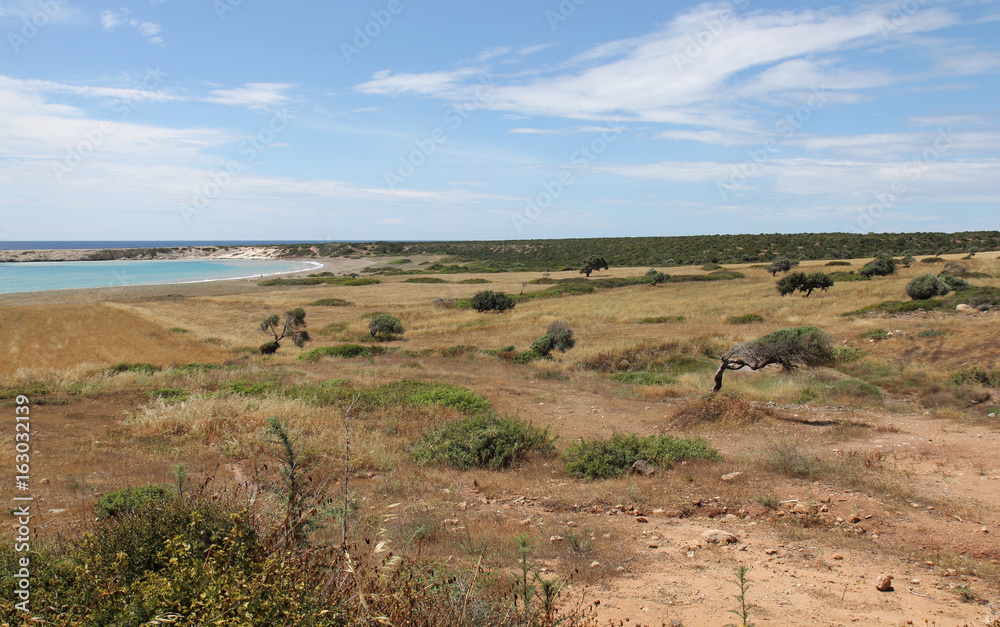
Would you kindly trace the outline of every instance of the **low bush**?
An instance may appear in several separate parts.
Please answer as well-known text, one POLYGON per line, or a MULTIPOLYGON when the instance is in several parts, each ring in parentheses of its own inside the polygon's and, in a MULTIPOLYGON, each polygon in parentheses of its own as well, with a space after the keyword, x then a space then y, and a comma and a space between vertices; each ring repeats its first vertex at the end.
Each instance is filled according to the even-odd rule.
POLYGON ((310 350, 299 355, 298 359, 305 361, 316 361, 324 357, 338 357, 343 358, 366 357, 372 357, 383 352, 381 348, 374 346, 370 347, 356 344, 342 344, 334 346, 320 347, 310 350))
POLYGON ((387 337, 403 334, 404 330, 400 320, 396 317, 388 314, 378 314, 370 320, 368 327, 372 337, 380 336, 387 337))
POLYGON ((643 385, 647 386, 658 385, 665 385, 676 382, 675 378, 665 373, 645 370, 634 371, 618 372, 610 377, 614 380, 623 383, 634 385, 643 385))
POLYGON ((854 271, 846 272, 834 272, 827 276, 835 283, 842 282, 867 281, 871 280, 870 278, 856 273, 854 271))
POLYGON ((508 469, 517 465, 531 452, 547 453, 554 449, 554 437, 549 434, 548 428, 539 428, 519 419, 486 414, 452 421, 426 434, 413 445, 411 452, 419 463, 445 463, 457 469, 486 468, 494 470, 508 469))
POLYGON ((990 371, 980 366, 969 366, 953 374, 949 377, 948 382, 955 385, 978 385, 986 387, 1000 387, 1000 371, 990 371))
POLYGON ((721 394, 712 394, 707 397, 694 400, 679 410, 672 418, 673 423, 686 428, 701 424, 720 424, 729 428, 743 427, 777 415, 774 411, 766 407, 754 404, 742 398, 721 394))
POLYGON ((831 261, 825 264, 825 265, 830 267, 839 266, 851 266, 853 265, 849 262, 845 261, 831 261))
POLYGON ((938 257, 931 257, 927 258, 921 259, 921 263, 925 263, 929 264, 934 263, 943 263, 946 261, 942 258, 938 257))
POLYGON ((929 274, 920 275, 912 279, 907 285, 905 289, 907 295, 914 300, 926 300, 941 295, 945 295, 951 290, 943 279, 933 274, 929 274))
POLYGON ((456 282, 459 284, 488 284, 493 282, 491 281, 480 278, 470 278, 472 279, 467 279, 456 282))
POLYGON ((133 372, 149 376, 161 370, 161 368, 148 363, 119 363, 105 369, 105 373, 109 375, 114 375, 129 372, 133 372))
POLYGON ((150 485, 131 487, 107 493, 96 500, 94 504, 94 512, 100 518, 118 517, 133 513, 151 504, 161 503, 169 498, 170 494, 163 485, 150 485))
POLYGON ((225 369, 239 369, 243 366, 225 364, 193 362, 176 366, 171 369, 174 373, 183 374, 187 374, 225 369))
POLYGON ((846 364, 855 363, 865 356, 866 352, 862 348, 847 346, 832 347, 833 364, 846 364))
POLYGON ((161 388, 150 393, 150 398, 159 399, 166 401, 183 401, 188 398, 188 394, 185 390, 174 388, 161 388))
POLYGON ((477 293, 471 300, 471 307, 480 313, 490 311, 500 313, 506 311, 515 307, 515 301, 510 295, 500 292, 487 290, 477 293))
POLYGON ((312 306, 338 307, 343 306, 351 306, 353 303, 341 298, 327 298, 325 299, 319 299, 309 304, 312 306))
POLYGON ((781 440, 771 443, 764 459, 765 466, 771 471, 784 476, 805 479, 810 479, 817 475, 820 469, 820 463, 818 459, 801 451, 798 444, 785 440, 781 440))
POLYGON ((404 283, 413 283, 436 284, 440 284, 449 283, 449 281, 440 278, 434 277, 414 277, 403 280, 404 283))
POLYGON ((884 329, 872 329, 861 333, 859 337, 876 341, 886 340, 892 337, 892 333, 884 329))
POLYGON ((751 324, 765 321, 764 316, 754 313, 749 313, 738 316, 733 316, 728 318, 727 321, 730 324, 751 324))
POLYGON ((720 460, 721 456, 705 439, 696 437, 687 439, 666 435, 652 435, 641 438, 635 434, 616 433, 609 439, 580 440, 572 444, 563 454, 565 472, 577 478, 594 479, 618 477, 628 472, 636 461, 643 460, 664 469, 672 467, 674 462, 692 459, 720 460))
POLYGON ((667 316, 651 317, 645 318, 639 321, 639 324, 659 324, 677 322, 681 322, 686 318, 682 315, 675 315, 673 316, 667 316))
POLYGON ((224 385, 219 389, 223 394, 227 394, 243 396, 265 396, 275 392, 280 389, 280 385, 274 381, 255 382, 247 380, 235 380, 224 385))

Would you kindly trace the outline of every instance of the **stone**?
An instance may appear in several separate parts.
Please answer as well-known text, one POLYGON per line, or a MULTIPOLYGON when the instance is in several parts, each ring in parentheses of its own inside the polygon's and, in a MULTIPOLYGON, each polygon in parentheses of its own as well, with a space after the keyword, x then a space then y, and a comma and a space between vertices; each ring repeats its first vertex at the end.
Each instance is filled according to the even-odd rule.
POLYGON ((857 515, 854 515, 850 517, 849 522, 853 524, 857 524, 857 523, 861 522, 861 517, 857 515))
POLYGON ((635 520, 639 523, 648 523, 648 518, 644 516, 637 516, 635 520))
POLYGON ((671 619, 671 624, 670 622, 671 627, 683 627, 682 621, 679 619, 671 619))
POLYGON ((961 311, 963 312, 970 311, 974 310, 974 308, 967 304, 960 304, 956 306, 956 311, 961 311))
POLYGON ((549 541, 554 544, 564 542, 565 538, 561 536, 557 535, 554 535, 550 537, 549 541))
POLYGON ((595 560, 596 561, 592 561, 589 566, 591 568, 596 568, 600 567, 601 564, 597 561, 595 560))
POLYGON ((737 471, 723 475, 721 478, 724 481, 733 481, 743 473, 737 471))
POLYGON ((833 561, 834 560, 842 560, 844 559, 842 555, 840 554, 836 554, 832 556, 833 561))
POLYGON ((643 476, 650 476, 656 473, 657 469, 656 466, 645 460, 640 459, 633 463, 630 470, 631 474, 637 474, 643 476))
POLYGON ((777 549, 772 549, 766 549, 765 552, 766 555, 774 555, 778 553, 777 549))
POLYGON ((706 530, 701 537, 705 542, 712 544, 731 544, 737 542, 737 537, 731 533, 721 530, 706 530))
POLYGON ((804 503, 799 502, 793 506, 791 512, 801 514, 807 514, 811 512, 809 506, 804 503))
POLYGON ((878 591, 886 592, 893 590, 892 583, 893 576, 883 573, 881 573, 876 580, 875 586, 878 591))

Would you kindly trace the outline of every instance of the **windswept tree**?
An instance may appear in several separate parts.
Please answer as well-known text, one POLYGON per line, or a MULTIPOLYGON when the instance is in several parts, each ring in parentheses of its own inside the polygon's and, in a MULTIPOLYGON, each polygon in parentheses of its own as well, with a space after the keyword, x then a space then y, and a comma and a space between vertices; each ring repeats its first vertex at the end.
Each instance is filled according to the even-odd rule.
POLYGON ((949 287, 942 278, 933 274, 928 273, 917 276, 909 282, 905 289, 908 296, 914 300, 927 300, 939 295, 946 295, 950 291, 949 287))
POLYGON ((807 274, 803 272, 795 272, 784 277, 778 282, 777 287, 779 293, 783 296, 793 293, 797 291, 804 294, 807 298, 812 292, 818 289, 824 291, 833 286, 834 282, 830 276, 821 272, 807 274))
POLYGON ((608 270, 609 268, 607 261, 601 256, 596 255, 592 255, 585 259, 579 272, 586 275, 588 278, 592 272, 601 270, 602 269, 608 270))
POLYGON ((573 331, 567 322, 563 321, 553 321, 548 328, 546 334, 536 339, 531 346, 531 350, 546 358, 550 356, 553 350, 557 350, 561 352, 565 352, 575 346, 575 339, 573 335, 573 331))
POLYGON ((279 315, 275 314, 263 320, 259 326, 259 331, 273 335, 274 339, 260 346, 260 354, 274 354, 280 347, 280 341, 285 338, 291 338, 296 347, 301 347, 310 339, 306 327, 305 319, 306 313, 301 307, 286 312, 283 320, 279 315))
POLYGON ((670 281, 670 275, 659 271, 654 268, 650 268, 645 275, 651 284, 654 286, 670 281))
POLYGON ((767 271, 771 273, 773 277, 779 272, 788 272, 792 266, 792 262, 787 258, 779 256, 774 258, 771 263, 767 267, 767 271))
POLYGON ((813 325, 778 330, 755 340, 737 344, 721 355, 721 364, 715 375, 713 393, 722 390, 724 371, 746 368, 757 371, 773 364, 780 365, 785 372, 790 371, 802 365, 815 366, 831 362, 834 357, 829 335, 813 325))
POLYGON ((505 293, 491 290, 485 290, 474 295, 471 300, 471 307, 480 313, 490 311, 501 313, 515 307, 515 301, 511 296, 505 293))

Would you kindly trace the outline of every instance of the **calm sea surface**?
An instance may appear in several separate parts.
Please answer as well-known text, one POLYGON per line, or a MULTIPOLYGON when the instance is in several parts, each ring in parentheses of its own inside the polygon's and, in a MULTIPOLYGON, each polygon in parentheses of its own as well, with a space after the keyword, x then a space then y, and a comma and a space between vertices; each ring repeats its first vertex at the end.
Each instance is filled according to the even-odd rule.
POLYGON ((142 261, 37 262, 0 263, 0 293, 26 292, 78 288, 115 287, 142 285, 196 282, 225 279, 258 277, 299 271, 317 267, 321 264, 308 262, 246 260, 162 260, 142 261))

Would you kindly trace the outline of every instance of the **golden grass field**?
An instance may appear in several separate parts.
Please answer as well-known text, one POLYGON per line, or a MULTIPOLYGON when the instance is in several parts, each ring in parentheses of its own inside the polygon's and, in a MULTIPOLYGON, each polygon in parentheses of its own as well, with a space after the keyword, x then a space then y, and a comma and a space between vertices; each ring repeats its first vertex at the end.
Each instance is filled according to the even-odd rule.
MULTIPOLYGON (((732 621, 733 567, 750 564, 754 625, 922 624, 926 618, 940 625, 989 624, 1000 581, 998 421, 986 414, 1000 405, 995 391, 948 384, 950 374, 971 365, 999 371, 997 312, 941 312, 843 317, 844 312, 885 300, 907 300, 903 288, 912 277, 941 267, 917 263, 888 278, 842 283, 808 298, 778 295, 766 270, 736 266, 747 279, 637 286, 524 302, 502 315, 438 306, 431 301, 468 297, 485 288, 514 294, 548 287, 527 284, 541 273, 440 275, 450 283, 474 277, 491 281, 480 285, 404 283, 406 276, 383 277, 380 285, 345 287, 168 286, 104 295, 75 294, 68 305, 55 292, 21 305, 14 296, 0 300, 1 388, 36 390, 37 476, 42 478, 43 535, 85 530, 94 498, 127 485, 173 481, 171 467, 184 463, 190 484, 244 484, 272 500, 273 452, 261 434, 270 415, 288 418, 316 463, 310 476, 333 499, 344 479, 344 410, 277 395, 215 394, 234 380, 288 387, 340 379, 360 388, 409 378, 459 384, 488 399, 497 410, 552 429, 559 452, 579 438, 606 437, 617 432, 702 435, 724 455, 721 462, 692 461, 651 476, 585 482, 565 474, 558 456, 535 456, 513 471, 461 471, 413 462, 408 446, 428 430, 460 415, 455 410, 386 406, 352 416, 351 479, 357 529, 372 531, 393 503, 400 503, 390 530, 396 551, 458 565, 483 560, 499 573, 512 566, 510 537, 527 532, 534 540, 539 565, 568 583, 566 598, 601 600, 600 618, 647 624, 719 625, 732 621), (727 374, 724 391, 729 413, 723 422, 702 425, 685 417, 711 388, 717 354, 736 343, 799 325, 816 325, 831 335, 835 345, 862 348, 862 359, 839 367, 727 374), (676 367, 669 382, 646 386, 623 383, 582 366, 596 355, 663 344, 676 367), (402 338, 379 344, 393 351, 375 358, 298 360, 304 351, 351 341, 372 345, 365 316, 375 312, 393 313, 406 327, 402 338), (526 349, 556 319, 573 328, 577 347, 551 359, 521 365, 476 351, 446 351, 453 346, 526 349), (285 341, 275 356, 259 356, 255 348, 269 338, 255 330, 263 317, 303 306, 311 339, 302 350, 285 341), (775 467, 775 452, 791 450, 816 462, 810 476, 792 476, 775 467), (696 541, 707 528, 736 533, 739 544, 719 547, 696 541), (147 362, 164 369, 152 374, 106 372, 105 368, 121 362, 147 362), (235 368, 187 372, 170 368, 192 362, 231 364, 235 368), (891 594, 873 590, 879 572, 892 572, 898 584, 891 594), (182 390, 188 397, 179 403, 149 396, 163 388, 182 390), (728 318, 759 313, 764 322, 732 325, 728 318), (351 306, 310 306, 325 297, 346 299, 351 306), (872 342, 861 334, 880 328, 892 335, 872 342), (644 318, 681 316, 682 320, 643 325, 644 318)), ((982 253, 961 263, 971 270, 1000 276, 998 253, 982 253)), ((339 527, 319 527, 312 541, 339 543, 339 527)), ((613 268, 594 276, 641 276, 646 268, 613 268)), ((798 270, 824 270, 824 262, 806 262, 798 270)), ((703 273, 698 268, 670 268, 670 274, 703 273)), ((971 280, 976 285, 1000 286, 995 278, 971 280)), ((855 271, 868 260, 851 260, 855 271)))

